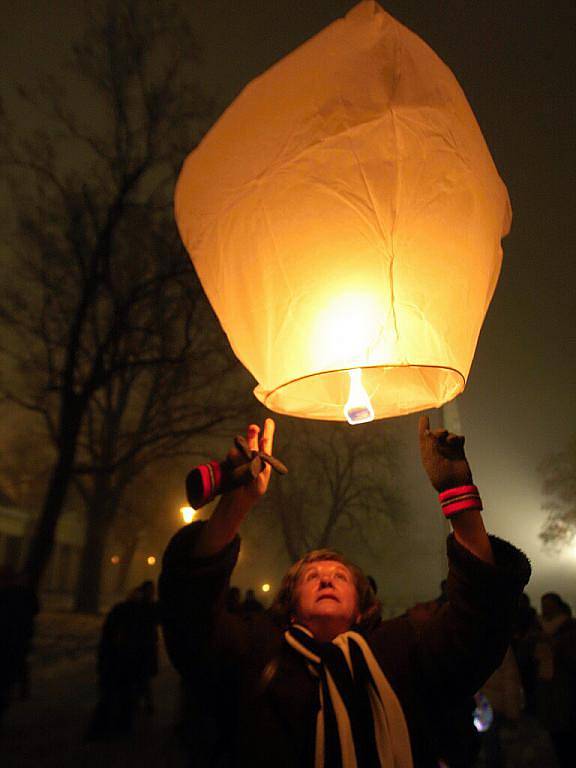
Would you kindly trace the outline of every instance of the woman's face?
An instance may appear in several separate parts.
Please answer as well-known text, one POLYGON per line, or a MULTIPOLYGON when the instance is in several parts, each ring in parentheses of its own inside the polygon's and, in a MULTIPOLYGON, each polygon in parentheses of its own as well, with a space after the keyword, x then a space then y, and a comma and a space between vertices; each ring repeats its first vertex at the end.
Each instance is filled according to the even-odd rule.
POLYGON ((350 570, 340 562, 328 560, 308 563, 303 566, 297 583, 295 597, 295 617, 297 621, 307 626, 314 622, 322 621, 339 622, 343 628, 339 631, 345 631, 359 620, 358 596, 353 576, 350 570))

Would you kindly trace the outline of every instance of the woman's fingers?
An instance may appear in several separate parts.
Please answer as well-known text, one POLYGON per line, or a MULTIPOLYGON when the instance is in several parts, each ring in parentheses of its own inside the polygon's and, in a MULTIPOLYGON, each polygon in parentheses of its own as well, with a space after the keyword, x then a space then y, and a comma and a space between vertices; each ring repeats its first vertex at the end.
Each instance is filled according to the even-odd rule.
POLYGON ((273 450, 273 441, 275 430, 275 424, 274 420, 270 418, 265 418, 264 427, 260 441, 259 451, 260 450, 265 453, 272 454, 273 450))
POLYGON ((251 451, 258 451, 260 428, 257 424, 250 424, 247 431, 247 440, 248 446, 251 451))

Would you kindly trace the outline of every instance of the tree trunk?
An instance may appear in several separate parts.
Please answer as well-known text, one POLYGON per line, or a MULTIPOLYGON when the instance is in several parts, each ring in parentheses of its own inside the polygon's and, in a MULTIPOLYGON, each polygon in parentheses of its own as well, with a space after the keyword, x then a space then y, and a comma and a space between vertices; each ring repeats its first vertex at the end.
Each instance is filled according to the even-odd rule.
POLYGON ((81 414, 77 413, 68 420, 68 424, 62 431, 63 437, 58 458, 53 469, 40 516, 37 521, 33 532, 24 570, 25 577, 32 588, 37 590, 49 561, 52 553, 57 525, 64 506, 67 492, 73 471, 77 440, 81 419, 81 414))
POLYGON ((80 569, 75 600, 75 611, 86 613, 98 613, 99 609, 101 581, 104 560, 109 532, 111 527, 112 518, 107 507, 107 501, 104 494, 95 493, 87 512, 87 524, 85 542, 80 565, 80 569))
POLYGON ((121 558, 120 560, 115 588, 117 593, 125 593, 127 588, 128 575, 139 543, 137 535, 129 538, 129 540, 125 542, 121 554, 121 558))

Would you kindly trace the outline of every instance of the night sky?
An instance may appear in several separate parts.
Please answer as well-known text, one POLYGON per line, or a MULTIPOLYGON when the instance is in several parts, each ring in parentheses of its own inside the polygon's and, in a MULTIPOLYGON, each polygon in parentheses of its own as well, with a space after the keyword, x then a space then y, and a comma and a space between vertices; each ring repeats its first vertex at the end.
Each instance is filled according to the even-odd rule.
MULTIPOLYGON (((487 528, 523 547, 534 561, 535 573, 530 590, 534 599, 545 590, 560 590, 576 609, 576 548, 554 557, 542 553, 537 534, 544 517, 537 467, 545 456, 562 448, 576 429, 576 318, 575 306, 574 149, 576 100, 574 51, 575 11, 573 0, 558 0, 550 5, 538 0, 502 0, 497 4, 484 0, 390 0, 382 4, 386 10, 422 37, 451 68, 467 95, 511 198, 514 217, 511 233, 504 243, 504 261, 500 280, 482 332, 466 391, 458 400, 471 465, 485 501, 487 528)), ((355 4, 341 0, 205 0, 187 3, 202 52, 201 74, 205 89, 225 106, 248 81, 355 4)), ((82 9, 77 0, 22 0, 2 3, 2 23, 0 29, 0 63, 5 81, 30 82, 39 74, 56 70, 68 42, 82 30, 82 9)), ((408 416, 403 426, 409 434, 416 420, 408 416)))

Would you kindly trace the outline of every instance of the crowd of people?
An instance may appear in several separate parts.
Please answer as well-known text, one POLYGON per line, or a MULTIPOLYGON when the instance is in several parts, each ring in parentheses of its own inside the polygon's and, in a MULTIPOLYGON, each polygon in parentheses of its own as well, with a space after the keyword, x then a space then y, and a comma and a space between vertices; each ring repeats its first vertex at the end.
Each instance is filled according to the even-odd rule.
MULTIPOLYGON (((441 430, 431 430, 426 416, 418 424, 422 462, 454 532, 447 538, 449 574, 436 599, 414 605, 398 618, 384 620, 376 583, 342 553, 328 549, 310 551, 290 567, 270 608, 265 609, 250 589, 245 596, 231 582, 240 547, 239 529, 243 520, 268 488, 271 461, 223 496, 209 519, 184 526, 172 539, 164 556, 157 603, 154 583, 146 580, 110 610, 103 623, 97 657, 100 698, 85 734, 86 741, 128 736, 138 710, 153 715, 152 681, 158 670, 159 626, 171 661, 181 677, 181 715, 177 730, 195 768, 335 768, 505 768, 502 733, 521 718, 531 718, 549 733, 559 768, 576 765, 576 624, 569 606, 556 592, 543 594, 539 616, 524 590, 531 573, 527 557, 514 546, 486 533, 481 514, 482 504, 463 450, 463 438, 441 430)), ((0 702, 4 710, 19 683, 24 691, 37 601, 13 575, 0 572, 1 659, 0 702)), ((259 456, 270 458, 275 423, 268 419, 263 431, 251 424, 243 453, 236 443, 228 455, 231 471, 259 456)))
POLYGON ((536 717, 549 734, 560 766, 564 768, 576 765, 576 623, 570 607, 557 593, 549 592, 541 597, 541 613, 538 617, 527 595, 523 595, 511 647, 516 662, 524 696, 524 705, 527 712, 536 717))
MULTIPOLYGON (((482 687, 479 694, 446 714, 444 726, 454 747, 451 766, 485 766, 489 768, 517 768, 508 761, 501 733, 514 729, 522 720, 547 731, 560 768, 576 766, 576 623, 569 605, 555 592, 543 594, 539 613, 531 604, 528 593, 522 592, 510 645, 502 663, 482 687), (479 705, 489 709, 483 718, 479 705)), ((158 671, 158 631, 160 619, 154 584, 148 580, 131 591, 126 600, 114 606, 105 619, 98 648, 97 667, 100 686, 100 699, 86 734, 87 740, 128 736, 137 710, 153 714, 152 680, 158 671)), ((2 621, 0 667, 0 699, 3 711, 15 696, 22 698, 28 695, 28 661, 38 603, 34 595, 23 586, 12 569, 4 568, 0 570, 0 614, 2 621)), ((202 680, 198 678, 196 686, 183 683, 180 695, 180 718, 176 733, 192 756, 191 763, 201 768, 217 764, 221 736, 218 722, 204 699, 202 680)), ((250 588, 244 595, 238 587, 230 586, 225 595, 225 610, 239 620, 248 624, 267 610, 250 588)), ((432 619, 448 599, 445 580, 436 599, 415 604, 406 611, 406 617, 416 628, 432 619)), ((376 582, 368 576, 372 590, 377 591, 376 582)))
MULTIPOLYGON (((481 688, 460 710, 460 717, 452 720, 453 732, 457 720, 475 728, 459 729, 462 748, 465 754, 478 754, 477 763, 488 768, 516 768, 515 764, 507 762, 504 733, 513 734, 520 722, 528 723, 533 729, 542 729, 547 732, 560 768, 576 766, 576 623, 569 605, 557 593, 551 592, 542 595, 540 613, 532 606, 529 595, 523 591, 520 598, 511 641, 502 663, 481 688)), ((430 601, 418 603, 406 611, 410 621, 417 625, 432 618, 446 600, 446 582, 443 581, 440 596, 430 601)))

